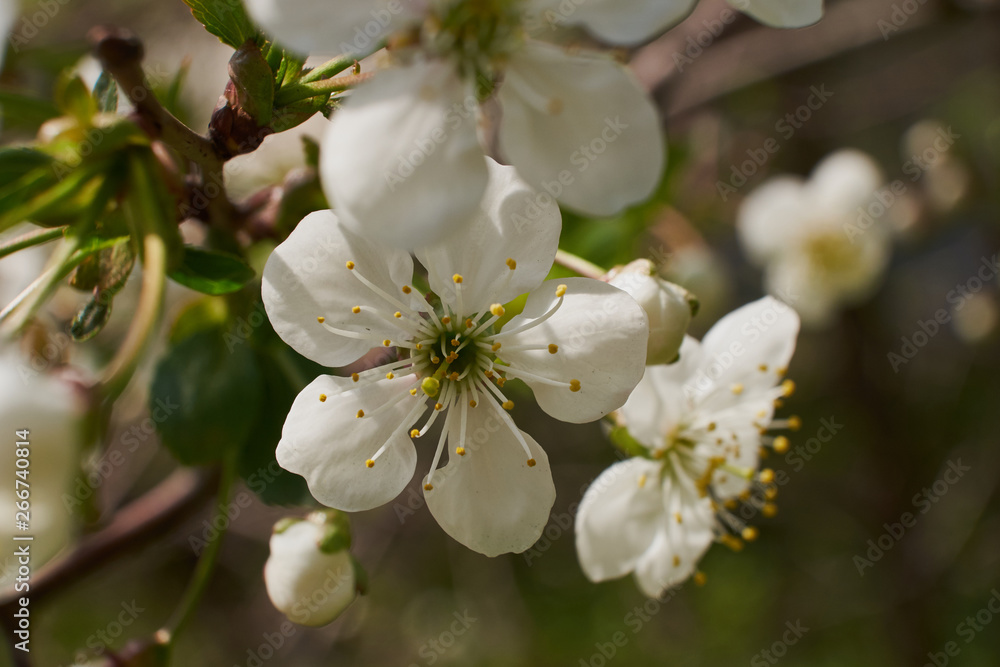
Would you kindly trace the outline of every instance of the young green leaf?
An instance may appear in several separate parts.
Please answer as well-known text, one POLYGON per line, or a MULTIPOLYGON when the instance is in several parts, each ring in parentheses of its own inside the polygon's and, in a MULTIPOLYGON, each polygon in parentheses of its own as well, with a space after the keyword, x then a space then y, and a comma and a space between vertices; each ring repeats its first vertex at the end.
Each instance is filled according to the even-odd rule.
POLYGON ((255 277, 253 269, 237 256, 218 251, 203 249, 187 246, 184 251, 180 266, 169 274, 174 281, 202 293, 215 296, 234 292, 240 289, 255 277))
POLYGON ((249 39, 256 40, 260 34, 249 18, 240 0, 183 0, 190 7, 193 15, 206 29, 210 33, 216 36, 224 43, 237 49, 249 39))

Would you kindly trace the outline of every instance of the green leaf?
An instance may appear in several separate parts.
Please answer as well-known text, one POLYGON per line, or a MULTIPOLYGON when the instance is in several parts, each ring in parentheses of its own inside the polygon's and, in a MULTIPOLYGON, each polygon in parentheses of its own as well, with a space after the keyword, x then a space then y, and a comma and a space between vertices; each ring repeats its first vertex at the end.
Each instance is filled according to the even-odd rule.
POLYGON ((44 122, 60 115, 59 109, 49 101, 35 98, 7 90, 2 90, 0 94, 0 116, 3 128, 33 129, 37 128, 44 122))
POLYGON ((98 110, 102 112, 113 112, 117 111, 118 105, 118 94, 117 85, 112 77, 106 71, 102 71, 93 89, 93 96, 97 104, 98 110))
MULTIPOLYGON (((257 362, 263 380, 265 409, 258 414, 240 459, 239 472, 250 490, 257 494, 265 503, 273 505, 316 505, 303 478, 280 467, 275 459, 275 450, 280 439, 283 425, 293 401, 301 388, 289 376, 277 358, 261 350, 257 355, 257 362)), ((229 340, 230 344, 246 348, 250 346, 241 339, 235 336, 229 340)), ((276 350, 274 354, 286 354, 285 350, 276 350)), ((288 357, 294 356, 287 352, 288 357)))
POLYGON ((81 78, 77 76, 71 77, 61 77, 57 82, 54 95, 56 104, 65 114, 73 116, 82 123, 89 125, 98 109, 98 104, 81 78))
POLYGON ((186 246, 180 266, 169 274, 174 281, 205 294, 216 296, 237 291, 256 277, 253 269, 240 258, 228 253, 186 246))
MULTIPOLYGON (((260 417, 264 394, 262 380, 253 351, 246 345, 227 347, 223 329, 215 329, 196 333, 172 347, 157 366, 150 390, 150 408, 163 444, 181 464, 198 465, 221 460, 228 452, 243 445, 260 417)), ((275 408, 268 404, 268 412, 275 408)))
POLYGON ((256 40, 260 34, 248 16, 240 0, 183 0, 190 7, 193 15, 206 29, 210 33, 216 36, 224 43, 237 49, 248 40, 256 40))
POLYGON ((274 101, 275 76, 260 50, 254 42, 248 41, 235 52, 229 63, 228 69, 230 77, 236 90, 236 107, 246 112, 256 123, 260 127, 265 127, 270 124, 274 101))
POLYGON ((0 148, 0 186, 5 186, 34 169, 48 166, 53 160, 49 155, 33 149, 24 147, 15 147, 11 148, 0 148))

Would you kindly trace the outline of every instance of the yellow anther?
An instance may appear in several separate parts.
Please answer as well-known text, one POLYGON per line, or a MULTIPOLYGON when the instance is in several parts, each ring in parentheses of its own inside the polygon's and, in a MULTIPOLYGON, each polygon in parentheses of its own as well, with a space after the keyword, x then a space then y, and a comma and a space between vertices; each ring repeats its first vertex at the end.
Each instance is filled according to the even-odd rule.
POLYGON ((796 387, 794 381, 790 379, 786 379, 786 380, 782 382, 781 387, 784 397, 789 397, 793 395, 796 387))
POLYGON ((355 372, 356 373, 352 373, 351 377, 354 382, 358 382, 360 378, 360 376, 359 374, 355 372))
POLYGON ((423 345, 420 343, 416 343, 415 345, 415 349, 417 350, 421 350, 423 349, 423 345))
POLYGON ((737 508, 739 504, 735 499, 729 499, 724 502, 724 506, 726 509, 733 510, 737 508))
POLYGON ((772 447, 776 453, 782 453, 786 452, 789 448, 790 443, 787 437, 783 436, 777 436, 772 443, 772 447))
POLYGON ((571 379, 569 385, 571 392, 578 392, 581 388, 581 384, 579 380, 575 379, 571 379))
POLYGON ((558 351, 558 345, 554 344, 549 344, 548 346, 548 350, 550 354, 556 354, 558 351))
POLYGON ((492 370, 487 370, 485 371, 484 372, 484 376, 489 379, 491 379, 495 376, 492 370))
POLYGON ((779 408, 783 406, 784 402, 780 399, 776 399, 772 402, 775 408, 779 408))
POLYGON ((536 460, 533 458, 529 458, 527 461, 527 465, 530 467, 534 467, 536 464, 536 460))
POLYGON ((758 367, 760 372, 767 372, 768 368, 768 364, 762 364, 758 367))
POLYGON ((419 429, 415 428, 411 430, 409 434, 411 438, 415 438, 419 437, 420 432, 419 429))
POLYGON ((560 114, 564 107, 563 101, 559 98, 552 97, 554 98, 550 98, 546 106, 547 111, 549 114, 554 116, 560 114))
POLYGON ((427 397, 436 397, 440 390, 440 381, 433 377, 425 377, 421 382, 421 388, 427 397))
POLYGON ((459 284, 463 283, 464 278, 459 274, 457 274, 457 273, 453 275, 453 281, 455 284, 459 284))
POLYGON ((414 396, 416 396, 417 392, 417 389, 415 388, 411 388, 409 391, 410 394, 414 396))
POLYGON ((318 323, 322 323, 321 324, 325 322, 325 317, 321 316, 320 315, 317 319, 318 323))
POLYGON ((504 409, 510 411, 514 409, 514 402, 510 400, 508 400, 502 403, 503 410, 504 409))
POLYGON ((638 480, 638 487, 643 489, 647 481, 647 476, 644 472, 643 474, 641 474, 638 480))
POLYGON ((508 258, 506 261, 506 264, 510 270, 515 270, 517 266, 517 262, 512 258, 508 258))
POLYGON ((471 318, 467 318, 465 321, 465 325, 466 329, 473 328, 474 324, 473 320, 471 318))
POLYGON ((437 411, 439 411, 443 409, 444 405, 440 403, 435 403, 434 409, 437 411))
POLYGON ((460 456, 464 456, 466 453, 466 451, 464 447, 460 447, 456 448, 456 454, 460 456))
POLYGON ((497 317, 502 317, 505 311, 504 307, 500 303, 495 303, 490 306, 490 310, 491 314, 497 317))
POLYGON ((359 409, 356 416, 358 418, 363 418, 365 414, 364 411, 359 409))
POLYGON ((777 375, 782 376, 782 377, 787 374, 787 368, 783 367, 776 370, 777 375))
POLYGON ((427 491, 433 490, 433 488, 434 488, 432 484, 429 483, 424 485, 424 490, 427 491))
POLYGON ((403 285, 401 289, 404 294, 409 294, 412 292, 412 288, 408 285, 403 285))
POLYGON ((720 542, 735 552, 740 552, 744 547, 743 541, 732 535, 724 535, 719 538, 720 542))
POLYGON ((446 360, 449 363, 453 362, 458 359, 458 354, 454 352, 452 352, 447 355, 446 360))
POLYGON ((679 512, 675 512, 674 515, 675 520, 678 524, 682 524, 683 522, 683 518, 681 514, 679 512))
POLYGON ((788 418, 788 428, 793 431, 797 431, 801 428, 802 424, 801 419, 797 416, 792 416, 788 418))
POLYGON ((319 401, 321 402, 325 402, 327 399, 327 395, 323 394, 320 394, 319 397, 319 401))
POLYGON ((742 530, 741 535, 745 541, 750 542, 756 540, 759 534, 758 529, 752 526, 747 526, 742 530))
POLYGON ((386 379, 390 379, 388 380, 394 379, 395 376, 394 373, 390 372, 389 371, 386 375, 386 379))
POLYGON ((346 268, 349 270, 353 270, 355 267, 355 263, 352 261, 347 261, 346 264, 346 268))
POLYGON ((391 340, 387 339, 384 339, 383 341, 383 345, 386 347, 390 347, 391 345, 391 340))
POLYGON ((402 318, 402 314, 399 310, 394 313, 394 317, 398 319, 402 318))
POLYGON ((707 427, 707 431, 710 432, 716 430, 717 426, 718 425, 714 422, 710 422, 707 427))
POLYGON ((555 295, 560 298, 564 296, 567 290, 567 286, 564 284, 560 284, 556 290, 555 295))
POLYGON ((772 500, 777 497, 778 493, 778 488, 774 486, 771 486, 765 489, 764 495, 767 500, 772 500))
POLYGON ((679 567, 681 564, 681 559, 679 555, 674 555, 672 561, 674 567, 679 567))
POLYGON ((777 505, 773 503, 765 503, 762 509, 762 513, 764 517, 770 518, 774 517, 777 513, 777 505))
POLYGON ((368 459, 366 462, 366 466, 369 468, 373 468, 376 462, 372 459, 368 459))
POLYGON ((699 571, 694 574, 693 579, 694 583, 698 586, 704 586, 707 580, 707 577, 704 572, 699 571))
POLYGON ((457 381, 459 378, 459 373, 457 372, 453 372, 447 377, 452 381, 457 381))
POLYGON ((496 380, 496 384, 498 388, 503 388, 505 384, 506 380, 506 378, 502 377, 498 377, 496 380))
POLYGON ((436 365, 436 364, 440 364, 441 360, 440 357, 436 356, 437 355, 432 355, 431 360, 432 363, 436 365))
POLYGON ((449 316, 445 316, 441 318, 441 320, 442 324, 447 325, 451 323, 451 319, 449 316))
POLYGON ((492 352, 496 352, 500 350, 502 346, 500 342, 496 342, 491 346, 492 352))
POLYGON ((742 394, 744 390, 744 386, 740 383, 732 384, 731 390, 733 394, 738 395, 742 394))
POLYGON ((469 407, 473 408, 477 407, 478 403, 474 400, 470 400, 469 403, 469 407))
POLYGON ((361 311, 361 307, 359 306, 356 306, 352 307, 352 313, 357 314, 359 314, 361 311))
POLYGON ((453 338, 450 342, 452 346, 457 346, 461 343, 460 342, 457 338, 453 338))

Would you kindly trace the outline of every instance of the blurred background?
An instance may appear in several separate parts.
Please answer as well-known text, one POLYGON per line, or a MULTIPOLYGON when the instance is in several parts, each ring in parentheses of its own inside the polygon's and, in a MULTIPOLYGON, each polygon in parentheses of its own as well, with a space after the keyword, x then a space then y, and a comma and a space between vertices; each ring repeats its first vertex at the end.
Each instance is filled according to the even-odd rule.
MULTIPOLYGON (((176 665, 478 665, 737 665, 994 667, 1000 660, 1000 601, 1000 307, 996 265, 1000 239, 1000 4, 994 0, 826 0, 827 14, 817 26, 795 31, 771 30, 742 15, 717 30, 726 2, 702 0, 690 17, 661 38, 626 55, 662 110, 669 143, 669 168, 656 199, 613 220, 584 220, 565 214, 563 247, 606 268, 645 256, 702 301, 690 333, 700 337, 721 315, 762 295, 762 270, 747 260, 734 229, 741 199, 774 174, 807 175, 823 157, 840 148, 861 148, 878 162, 888 184, 899 179, 905 186, 883 216, 893 232, 890 266, 863 302, 840 309, 826 326, 803 329, 789 375, 799 387, 783 410, 803 420, 789 453, 766 461, 785 474, 774 519, 756 519, 761 537, 738 554, 716 544, 702 563, 706 585, 686 584, 661 601, 647 601, 630 578, 597 586, 586 581, 575 558, 572 521, 582 491, 616 457, 599 424, 568 426, 526 406, 518 420, 549 452, 559 496, 543 538, 527 553, 488 560, 446 537, 423 506, 417 478, 394 504, 353 516, 355 554, 368 571, 372 587, 338 621, 321 629, 288 626, 267 599, 261 574, 272 524, 289 511, 264 504, 244 488, 247 506, 234 508, 219 567, 191 628, 178 649, 176 665), (779 148, 751 170, 742 165, 771 138, 779 148), (949 317, 930 333, 928 324, 942 308, 949 317), (816 89, 829 92, 811 109, 807 102, 816 89), (913 526, 895 527, 907 511, 916 516, 913 526), (950 131, 955 139, 944 148, 934 140, 950 131), (735 191, 720 195, 720 181, 735 191)), ((155 540, 142 539, 33 598, 33 665, 70 665, 154 632, 170 616, 195 564, 197 542, 209 533, 210 499, 189 480, 194 491, 155 528, 155 540)), ((85 32, 104 22, 131 28, 147 46, 146 68, 169 82, 186 65, 178 105, 190 126, 202 131, 227 80, 229 49, 203 30, 180 1, 68 0, 22 51, 9 54, 4 85, 45 95, 60 70, 85 60, 85 32)), ((108 437, 92 452, 82 480, 100 470, 80 532, 95 533, 121 508, 168 477, 174 465, 143 425, 148 423, 146 392, 157 350, 114 411, 108 437)), ((233 178, 234 191, 250 193, 304 164, 297 145, 272 136, 233 178)), ((73 362, 94 367, 113 352, 130 311, 123 301, 109 326, 73 362)), ((193 296, 179 287, 171 292, 166 331, 193 296)), ((76 306, 55 301, 48 316, 55 322, 67 321, 76 306)), ((4 140, 31 134, 11 126, 4 140)), ((421 449, 418 467, 429 465, 431 452, 421 449)))

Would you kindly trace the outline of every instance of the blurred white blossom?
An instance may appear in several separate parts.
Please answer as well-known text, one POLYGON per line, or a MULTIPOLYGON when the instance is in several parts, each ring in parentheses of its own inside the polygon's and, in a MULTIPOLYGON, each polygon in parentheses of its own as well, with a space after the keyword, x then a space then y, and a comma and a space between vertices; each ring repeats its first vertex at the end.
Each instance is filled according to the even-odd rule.
POLYGON ((767 181, 747 196, 739 211, 738 230, 741 243, 751 259, 764 268, 766 289, 793 305, 807 325, 820 326, 827 324, 840 307, 863 301, 877 288, 888 264, 891 252, 891 230, 885 221, 886 211, 875 196, 883 182, 879 168, 869 156, 856 150, 842 150, 822 160, 807 182, 795 176, 778 176, 767 181))

